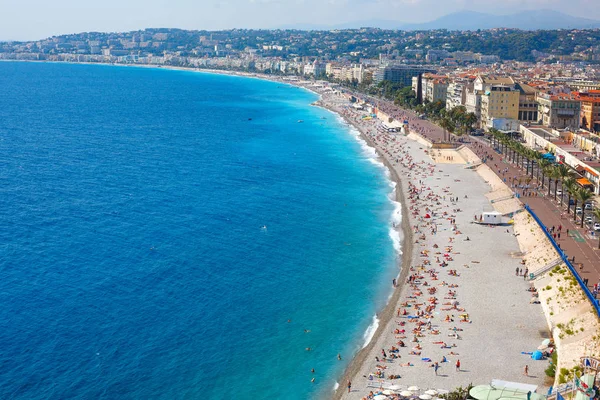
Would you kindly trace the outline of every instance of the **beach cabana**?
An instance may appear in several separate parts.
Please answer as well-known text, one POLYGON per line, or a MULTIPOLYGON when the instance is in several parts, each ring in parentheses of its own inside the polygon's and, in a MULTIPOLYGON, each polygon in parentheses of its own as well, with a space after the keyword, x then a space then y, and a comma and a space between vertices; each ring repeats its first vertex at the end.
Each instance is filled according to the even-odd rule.
POLYGON ((497 225, 502 223, 502 215, 501 213, 496 211, 491 211, 493 212, 483 212, 482 215, 481 223, 484 224, 497 225))

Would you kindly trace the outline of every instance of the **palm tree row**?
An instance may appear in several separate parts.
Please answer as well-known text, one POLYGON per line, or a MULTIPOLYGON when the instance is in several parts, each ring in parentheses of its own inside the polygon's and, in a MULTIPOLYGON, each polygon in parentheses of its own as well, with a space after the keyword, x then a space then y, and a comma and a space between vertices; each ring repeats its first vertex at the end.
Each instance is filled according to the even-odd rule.
POLYGON ((490 132, 492 145, 500 150, 501 153, 505 154, 508 160, 525 169, 527 176, 534 177, 534 165, 537 165, 537 173, 536 178, 543 190, 547 181, 549 197, 552 192, 552 185, 554 186, 553 195, 555 202, 558 195, 559 181, 561 184, 560 205, 563 206, 565 193, 568 195, 567 210, 567 215, 570 215, 571 209, 571 200, 574 200, 573 214, 575 223, 577 220, 577 214, 576 210, 578 202, 582 205, 581 222, 581 227, 583 227, 585 216, 585 204, 594 196, 590 191, 578 185, 576 181, 576 173, 570 168, 563 164, 555 164, 543 158, 540 153, 527 147, 511 138, 504 133, 491 128, 490 132))

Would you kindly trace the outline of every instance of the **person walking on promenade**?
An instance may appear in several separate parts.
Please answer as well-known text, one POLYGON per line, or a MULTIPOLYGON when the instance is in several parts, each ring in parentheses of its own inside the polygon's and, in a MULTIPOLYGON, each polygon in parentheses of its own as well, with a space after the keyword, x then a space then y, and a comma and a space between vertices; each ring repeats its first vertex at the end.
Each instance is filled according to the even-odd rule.
POLYGON ((525 268, 524 275, 523 273, 524 280, 528 279, 526 278, 528 273, 528 268, 525 268))
POLYGON ((460 360, 457 360, 456 365, 456 371, 459 372, 460 372, 461 369, 459 368, 461 367, 460 360))
POLYGON ((520 275, 519 274, 519 267, 517 267, 516 270, 516 276, 520 275))

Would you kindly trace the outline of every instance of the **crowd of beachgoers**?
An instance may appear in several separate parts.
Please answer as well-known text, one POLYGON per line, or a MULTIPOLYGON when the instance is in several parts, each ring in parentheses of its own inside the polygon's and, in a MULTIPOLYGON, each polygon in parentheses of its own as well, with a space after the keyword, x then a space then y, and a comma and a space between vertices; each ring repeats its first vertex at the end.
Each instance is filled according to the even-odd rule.
POLYGON ((526 379, 528 383, 543 384, 543 366, 522 355, 540 344, 540 332, 548 328, 541 309, 531 309, 529 285, 524 278, 525 272, 519 260, 511 256, 511 252, 518 252, 518 243, 510 226, 492 228, 477 224, 483 211, 494 210, 485 195, 491 188, 478 174, 453 158, 462 158, 459 154, 442 157, 416 137, 406 137, 407 133, 427 133, 426 126, 414 127, 421 120, 409 111, 383 110, 395 118, 408 122, 408 131, 389 133, 377 118, 370 118, 368 112, 350 107, 346 97, 324 92, 319 104, 330 108, 359 130, 364 138, 399 176, 398 189, 403 191, 410 226, 412 242, 404 244, 403 251, 412 251, 412 261, 406 273, 392 283, 402 292, 389 320, 382 321, 381 334, 376 337, 367 352, 350 370, 341 386, 349 390, 339 395, 350 399, 395 398, 415 384, 421 387, 407 397, 429 396, 426 392, 440 392, 478 380, 488 384, 493 378, 520 380, 526 379), (508 310, 503 302, 511 304, 516 310, 508 310))

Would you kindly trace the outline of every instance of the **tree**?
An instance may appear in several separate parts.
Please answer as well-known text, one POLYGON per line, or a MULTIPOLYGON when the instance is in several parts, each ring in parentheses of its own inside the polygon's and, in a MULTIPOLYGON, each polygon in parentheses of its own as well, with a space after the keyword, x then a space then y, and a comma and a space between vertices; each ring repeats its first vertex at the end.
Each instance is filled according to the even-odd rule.
MULTIPOLYGON (((561 192, 561 207, 563 204, 564 194, 564 184, 565 180, 569 177, 571 177, 575 174, 568 167, 563 164, 559 164, 556 168, 556 172, 558 176, 557 179, 560 179, 563 189, 561 192)), ((557 180, 555 183, 555 194, 556 192, 556 186, 557 180)), ((555 195, 555 200, 556 198, 556 193, 555 195)))
POLYGON ((455 126, 453 122, 448 118, 443 118, 440 123, 440 126, 443 128, 444 132, 444 142, 448 141, 447 140, 447 131, 451 133, 455 126))
POLYGON ((464 120, 465 127, 467 130, 467 132, 470 132, 472 129, 474 124, 477 123, 477 115, 471 112, 465 115, 464 120))
POLYGON ((554 200, 556 200, 557 185, 559 176, 556 167, 552 166, 548 166, 546 174, 548 178, 548 196, 550 196, 551 186, 552 181, 554 181, 554 200))
POLYGON ((571 202, 572 195, 577 186, 575 179, 572 177, 566 177, 562 184, 563 189, 563 193, 565 190, 568 194, 568 203, 567 214, 570 214, 570 210, 571 202))
POLYGON ((581 219, 581 223, 580 227, 584 228, 583 227, 585 214, 585 205, 587 201, 591 199, 593 195, 590 191, 585 188, 579 188, 577 191, 577 195, 578 199, 581 203, 582 211, 581 219))
POLYGON ((545 174, 547 170, 547 168, 552 164, 547 160, 543 159, 539 161, 538 166, 538 180, 539 182, 539 178, 540 172, 542 176, 541 181, 541 187, 544 188, 545 174))

